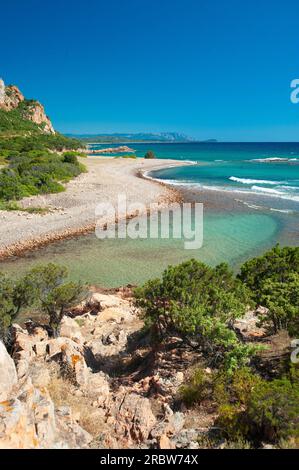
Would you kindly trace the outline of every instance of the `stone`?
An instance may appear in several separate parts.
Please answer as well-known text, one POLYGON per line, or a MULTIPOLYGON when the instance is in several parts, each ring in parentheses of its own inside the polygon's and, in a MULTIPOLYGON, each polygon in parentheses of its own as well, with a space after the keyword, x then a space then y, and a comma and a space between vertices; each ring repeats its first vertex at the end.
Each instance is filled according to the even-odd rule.
POLYGON ((168 416, 165 420, 158 423, 153 427, 150 434, 152 438, 159 439, 162 435, 169 436, 176 435, 183 429, 185 421, 184 415, 180 411, 168 416))
POLYGON ((8 353, 3 343, 0 340, 0 402, 7 400, 11 393, 12 389, 17 383, 17 373, 15 365, 13 360, 8 353))
POLYGON ((175 449, 175 445, 174 444, 170 442, 169 438, 164 434, 160 437, 159 442, 159 448, 162 449, 175 449))
MULTIPOLYGON (((55 131, 50 120, 46 114, 43 106, 37 101, 27 101, 27 105, 23 111, 23 117, 28 120, 32 121, 37 124, 42 132, 49 134, 55 134, 55 131)), ((0 80, 0 108, 6 111, 10 111, 16 109, 19 105, 19 104, 25 100, 25 97, 17 87, 13 85, 5 86, 3 80, 0 80)))
POLYGON ((98 406, 102 405, 110 396, 110 388, 108 378, 108 376, 102 372, 96 373, 90 373, 88 377, 86 388, 87 395, 91 398, 97 398, 97 402, 98 406))
POLYGON ((37 357, 45 357, 47 353, 47 341, 42 341, 38 342, 33 345, 33 349, 37 357))
POLYGON ((259 309, 255 311, 247 311, 243 317, 239 319, 236 319, 234 323, 234 327, 242 337, 244 340, 248 340, 265 336, 265 329, 257 325, 259 321, 258 314, 260 311, 259 309))
POLYGON ((108 295, 97 293, 93 293, 90 297, 87 302, 90 307, 100 307, 100 309, 103 309, 113 307, 117 307, 121 304, 121 299, 118 297, 114 295, 108 295))
POLYGON ((184 429, 176 436, 171 440, 175 443, 176 448, 189 448, 190 444, 197 441, 197 440, 199 433, 196 429, 184 429))
POLYGON ((25 448, 30 449, 38 447, 38 439, 37 437, 33 419, 29 422, 25 405, 18 399, 12 399, 5 402, 0 403, 0 449, 23 449, 25 448))
POLYGON ((30 335, 32 339, 34 342, 43 341, 47 341, 49 338, 47 331, 44 328, 37 326, 35 327, 34 327, 32 332, 30 335))
POLYGON ((28 360, 24 359, 19 359, 16 365, 18 379, 20 379, 26 376, 28 372, 29 368, 29 364, 28 360))
POLYGON ((69 338, 75 342, 79 344, 83 344, 83 337, 78 324, 75 320, 67 316, 64 316, 61 323, 60 328, 60 336, 69 338))
POLYGON ((84 358, 80 350, 73 346, 77 343, 75 343, 70 340, 62 345, 61 349, 62 355, 61 360, 67 367, 70 374, 70 378, 74 379, 74 382, 79 386, 86 386, 88 383, 89 371, 84 358))
POLYGON ((51 379, 49 370, 46 367, 44 363, 35 363, 33 362, 30 366, 29 372, 30 376, 31 379, 34 386, 40 388, 44 388, 48 386, 50 382, 50 378, 51 379))
POLYGON ((128 393, 124 395, 122 394, 118 396, 110 412, 115 419, 115 431, 118 437, 125 440, 138 442, 142 442, 148 439, 151 430, 156 423, 156 419, 152 411, 150 401, 146 398, 134 393, 128 393))

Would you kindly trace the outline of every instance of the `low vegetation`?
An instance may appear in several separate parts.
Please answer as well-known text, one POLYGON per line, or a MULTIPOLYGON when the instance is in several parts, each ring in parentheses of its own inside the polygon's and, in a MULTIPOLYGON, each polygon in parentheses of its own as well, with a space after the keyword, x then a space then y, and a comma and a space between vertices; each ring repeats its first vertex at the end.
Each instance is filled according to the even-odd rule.
POLYGON ((175 335, 180 337, 182 341, 202 350, 214 366, 221 364, 231 371, 241 364, 246 364, 255 350, 254 346, 241 343, 232 327, 233 321, 244 314, 250 302, 250 293, 240 280, 236 279, 231 270, 224 264, 211 268, 197 260, 190 260, 178 266, 170 267, 164 272, 161 280, 157 279, 150 281, 135 291, 137 306, 142 308, 147 326, 151 329, 152 334, 160 341, 166 339, 170 335, 175 335))
POLYGON ((268 309, 267 315, 260 315, 261 324, 266 327, 270 333, 276 333, 282 329, 287 329, 292 336, 299 335, 299 251, 298 247, 283 247, 277 246, 262 256, 248 261, 242 266, 239 278, 252 292, 252 297, 257 305, 262 305, 268 309))
POLYGON ((256 371, 248 367, 244 367, 235 370, 233 374, 228 374, 223 370, 217 370, 207 374, 203 368, 196 369, 191 376, 188 383, 183 386, 180 391, 182 400, 190 407, 197 405, 208 399, 216 405, 218 414, 215 424, 217 430, 210 442, 211 447, 221 438, 231 442, 250 442, 252 446, 260 446, 262 442, 269 442, 277 446, 286 445, 291 442, 299 444, 299 396, 298 369, 296 371, 296 381, 290 369, 283 377, 272 380, 267 380, 259 375, 256 371))
POLYGON ((146 159, 155 159, 156 157, 153 151, 147 151, 144 157, 146 159))
MULTIPOLYGON (((265 302, 268 307, 260 316, 261 323, 273 332, 286 327, 292 338, 299 318, 298 289, 292 286, 293 279, 298 275, 298 259, 299 248, 282 248, 278 246, 259 257, 244 263, 237 277, 224 263, 212 268, 200 262, 193 260, 166 269, 161 278, 148 281, 145 285, 135 290, 135 303, 142 311, 150 347, 154 350, 164 344, 169 348, 175 339, 175 348, 181 347, 200 358, 197 365, 190 367, 185 383, 180 389, 177 399, 190 408, 212 408, 215 415, 213 428, 201 446, 217 447, 221 441, 225 448, 256 448, 268 443, 276 447, 299 447, 299 366, 287 360, 283 368, 274 375, 259 367, 255 357, 258 353, 258 340, 250 342, 235 329, 235 319, 243 316, 249 307, 265 302), (278 286, 288 292, 289 287, 291 295, 277 294, 278 286), (269 289, 270 282, 277 287, 269 289), (282 299, 286 303, 282 309, 282 299)), ((59 325, 63 316, 83 299, 86 291, 83 285, 68 280, 66 270, 53 264, 35 267, 19 280, 0 275, 0 334, 3 339, 9 339, 10 327, 22 310, 30 311, 35 309, 48 316, 48 327, 53 336, 59 335, 59 325)), ((64 402, 65 382, 54 378, 51 385, 51 391, 57 403, 64 402)), ((93 427, 95 421, 88 411, 89 427, 93 427)), ((97 428, 92 432, 95 436, 99 433, 97 428)))
POLYGON ((78 161, 77 156, 81 152, 74 150, 70 151, 66 151, 61 155, 56 152, 65 149, 65 146, 71 148, 79 146, 79 142, 70 140, 62 136, 57 135, 53 136, 40 134, 29 137, 17 137, 12 139, 0 138, 0 157, 5 165, 0 171, 0 205, 9 210, 14 210, 14 206, 2 205, 9 201, 16 201, 28 196, 40 194, 60 192, 64 190, 63 184, 86 170, 84 166, 78 161))
POLYGON ((11 279, 0 273, 0 336, 4 341, 9 340, 9 330, 12 323, 23 309, 36 309, 48 316, 48 324, 51 332, 54 337, 58 335, 60 323, 63 317, 71 307, 79 303, 84 297, 86 293, 85 287, 81 284, 67 280, 68 274, 67 269, 51 263, 44 266, 37 266, 31 270, 24 276, 17 280, 11 279))
POLYGON ((298 335, 299 315, 299 248, 276 246, 262 256, 246 262, 242 267, 238 276, 234 276, 226 265, 220 265, 215 268, 211 268, 195 260, 191 260, 175 267, 169 267, 163 274, 162 278, 149 281, 143 287, 136 289, 136 304, 143 310, 146 326, 150 332, 153 341, 166 342, 170 336, 180 338, 182 345, 188 345, 202 353, 202 364, 191 371, 188 382, 180 388, 180 399, 189 407, 197 406, 208 401, 217 411, 217 418, 215 422, 215 433, 207 439, 206 445, 213 447, 224 441, 226 449, 239 443, 238 447, 248 448, 260 446, 264 442, 268 442, 277 447, 299 447, 299 367, 288 360, 277 377, 270 379, 272 375, 258 369, 253 356, 258 354, 257 341, 250 343, 238 335, 234 328, 234 319, 242 317, 249 305, 266 307, 259 315, 260 324, 268 329, 268 334, 275 333, 286 328, 291 337, 298 335))

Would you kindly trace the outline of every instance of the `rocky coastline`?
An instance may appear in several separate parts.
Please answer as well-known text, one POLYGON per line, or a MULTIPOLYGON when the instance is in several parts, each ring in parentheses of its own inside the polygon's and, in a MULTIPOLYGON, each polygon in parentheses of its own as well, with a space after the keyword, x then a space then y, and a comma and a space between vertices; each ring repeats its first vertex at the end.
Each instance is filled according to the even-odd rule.
POLYGON ((135 150, 130 148, 129 147, 124 145, 125 146, 113 147, 109 147, 102 149, 97 149, 89 150, 88 153, 91 154, 107 154, 126 153, 135 153, 135 150))

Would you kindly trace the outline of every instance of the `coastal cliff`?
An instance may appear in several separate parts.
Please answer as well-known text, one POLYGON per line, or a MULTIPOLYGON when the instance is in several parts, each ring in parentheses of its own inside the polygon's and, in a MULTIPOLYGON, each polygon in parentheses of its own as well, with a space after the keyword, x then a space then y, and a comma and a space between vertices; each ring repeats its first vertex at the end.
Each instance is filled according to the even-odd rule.
POLYGON ((38 129, 42 132, 46 134, 55 134, 55 131, 51 122, 49 118, 46 114, 43 105, 37 101, 33 100, 27 100, 19 89, 19 88, 13 85, 5 86, 5 85, 2 79, 0 79, 0 110, 8 112, 16 110, 19 112, 21 118, 25 120, 30 121, 38 126, 38 129))

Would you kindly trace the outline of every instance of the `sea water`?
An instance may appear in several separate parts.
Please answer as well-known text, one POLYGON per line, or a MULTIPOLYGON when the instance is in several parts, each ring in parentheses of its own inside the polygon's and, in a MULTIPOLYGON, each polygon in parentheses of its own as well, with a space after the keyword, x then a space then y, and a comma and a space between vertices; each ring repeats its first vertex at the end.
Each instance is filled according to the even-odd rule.
POLYGON ((158 158, 169 158, 192 162, 193 165, 165 169, 151 172, 150 176, 181 188, 187 200, 195 200, 204 203, 204 235, 203 246, 196 250, 185 250, 183 241, 175 239, 99 240, 92 234, 54 243, 41 249, 28 253, 23 258, 13 259, 0 263, 0 269, 12 275, 19 275, 37 263, 55 262, 67 266, 72 279, 80 279, 92 284, 113 287, 130 283, 139 284, 152 277, 159 276, 166 266, 184 261, 193 257, 214 266, 221 262, 228 262, 236 271, 247 258, 260 254, 277 243, 293 245, 299 245, 299 144, 289 143, 251 143, 225 144, 219 143, 147 144, 129 144, 135 151, 137 157, 144 156, 147 150, 153 150, 158 158))

